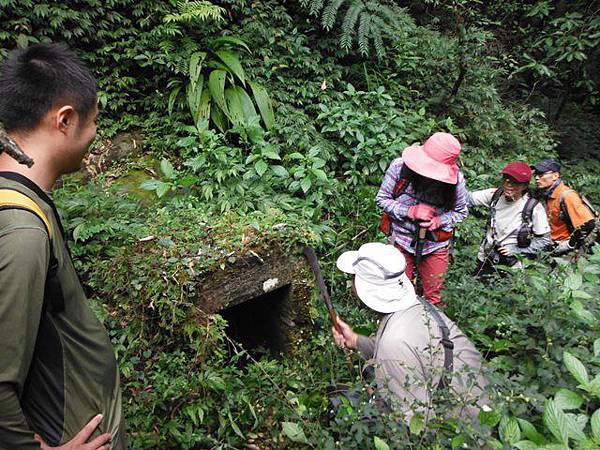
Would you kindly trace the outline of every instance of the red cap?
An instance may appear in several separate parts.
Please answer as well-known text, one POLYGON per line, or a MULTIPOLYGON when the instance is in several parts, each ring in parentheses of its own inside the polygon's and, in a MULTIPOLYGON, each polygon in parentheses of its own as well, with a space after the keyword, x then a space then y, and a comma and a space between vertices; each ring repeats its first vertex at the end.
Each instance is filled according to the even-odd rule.
POLYGON ((529 165, 523 162, 517 161, 513 161, 508 164, 502 169, 501 174, 509 175, 513 178, 518 182, 523 183, 529 183, 532 175, 532 171, 529 165))

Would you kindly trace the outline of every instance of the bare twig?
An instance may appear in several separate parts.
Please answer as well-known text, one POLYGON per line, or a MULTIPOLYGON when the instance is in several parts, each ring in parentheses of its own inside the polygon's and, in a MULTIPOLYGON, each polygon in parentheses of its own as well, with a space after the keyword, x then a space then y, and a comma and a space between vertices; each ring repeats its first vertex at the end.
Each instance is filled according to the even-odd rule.
POLYGON ((13 139, 11 139, 4 129, 0 126, 0 153, 5 152, 19 163, 31 167, 34 163, 34 161, 22 151, 13 139))

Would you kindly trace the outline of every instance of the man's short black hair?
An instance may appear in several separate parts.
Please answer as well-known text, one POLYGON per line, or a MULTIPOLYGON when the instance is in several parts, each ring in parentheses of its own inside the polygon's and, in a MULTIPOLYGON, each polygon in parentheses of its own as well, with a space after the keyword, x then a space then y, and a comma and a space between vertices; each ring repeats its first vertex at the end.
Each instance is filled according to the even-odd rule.
POLYGON ((63 44, 41 44, 13 51, 0 68, 0 120, 8 132, 17 131, 30 131, 37 127, 44 115, 59 102, 72 105, 82 120, 86 119, 97 103, 97 90, 96 81, 91 72, 75 53, 63 44))

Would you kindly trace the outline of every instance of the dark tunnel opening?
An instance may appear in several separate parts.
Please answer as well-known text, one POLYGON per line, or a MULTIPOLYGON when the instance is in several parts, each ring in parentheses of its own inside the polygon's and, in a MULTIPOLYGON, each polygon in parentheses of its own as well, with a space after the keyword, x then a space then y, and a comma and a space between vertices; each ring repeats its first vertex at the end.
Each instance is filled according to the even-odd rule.
POLYGON ((287 285, 221 311, 221 315, 228 323, 226 333, 231 339, 242 345, 252 357, 262 357, 265 353, 271 356, 277 356, 288 351, 289 338, 283 327, 289 320, 291 285, 287 285))

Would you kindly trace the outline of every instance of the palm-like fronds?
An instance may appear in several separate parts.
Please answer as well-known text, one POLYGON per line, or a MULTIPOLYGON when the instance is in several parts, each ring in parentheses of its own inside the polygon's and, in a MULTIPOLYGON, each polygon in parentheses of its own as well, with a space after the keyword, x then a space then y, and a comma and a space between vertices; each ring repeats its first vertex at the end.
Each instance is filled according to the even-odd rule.
POLYGON ((227 10, 210 2, 205 0, 191 1, 180 0, 177 5, 178 9, 177 13, 170 14, 166 15, 164 19, 166 23, 173 22, 183 22, 206 21, 208 20, 219 21, 223 20, 223 16, 227 10))
POLYGON ((401 25, 398 10, 393 8, 393 4, 388 0, 300 0, 300 5, 307 10, 310 15, 320 16, 322 27, 328 31, 333 29, 341 15, 341 33, 340 42, 343 49, 350 50, 356 42, 360 53, 364 56, 368 56, 373 47, 378 58, 382 58, 385 53, 384 38, 397 32, 401 25))

